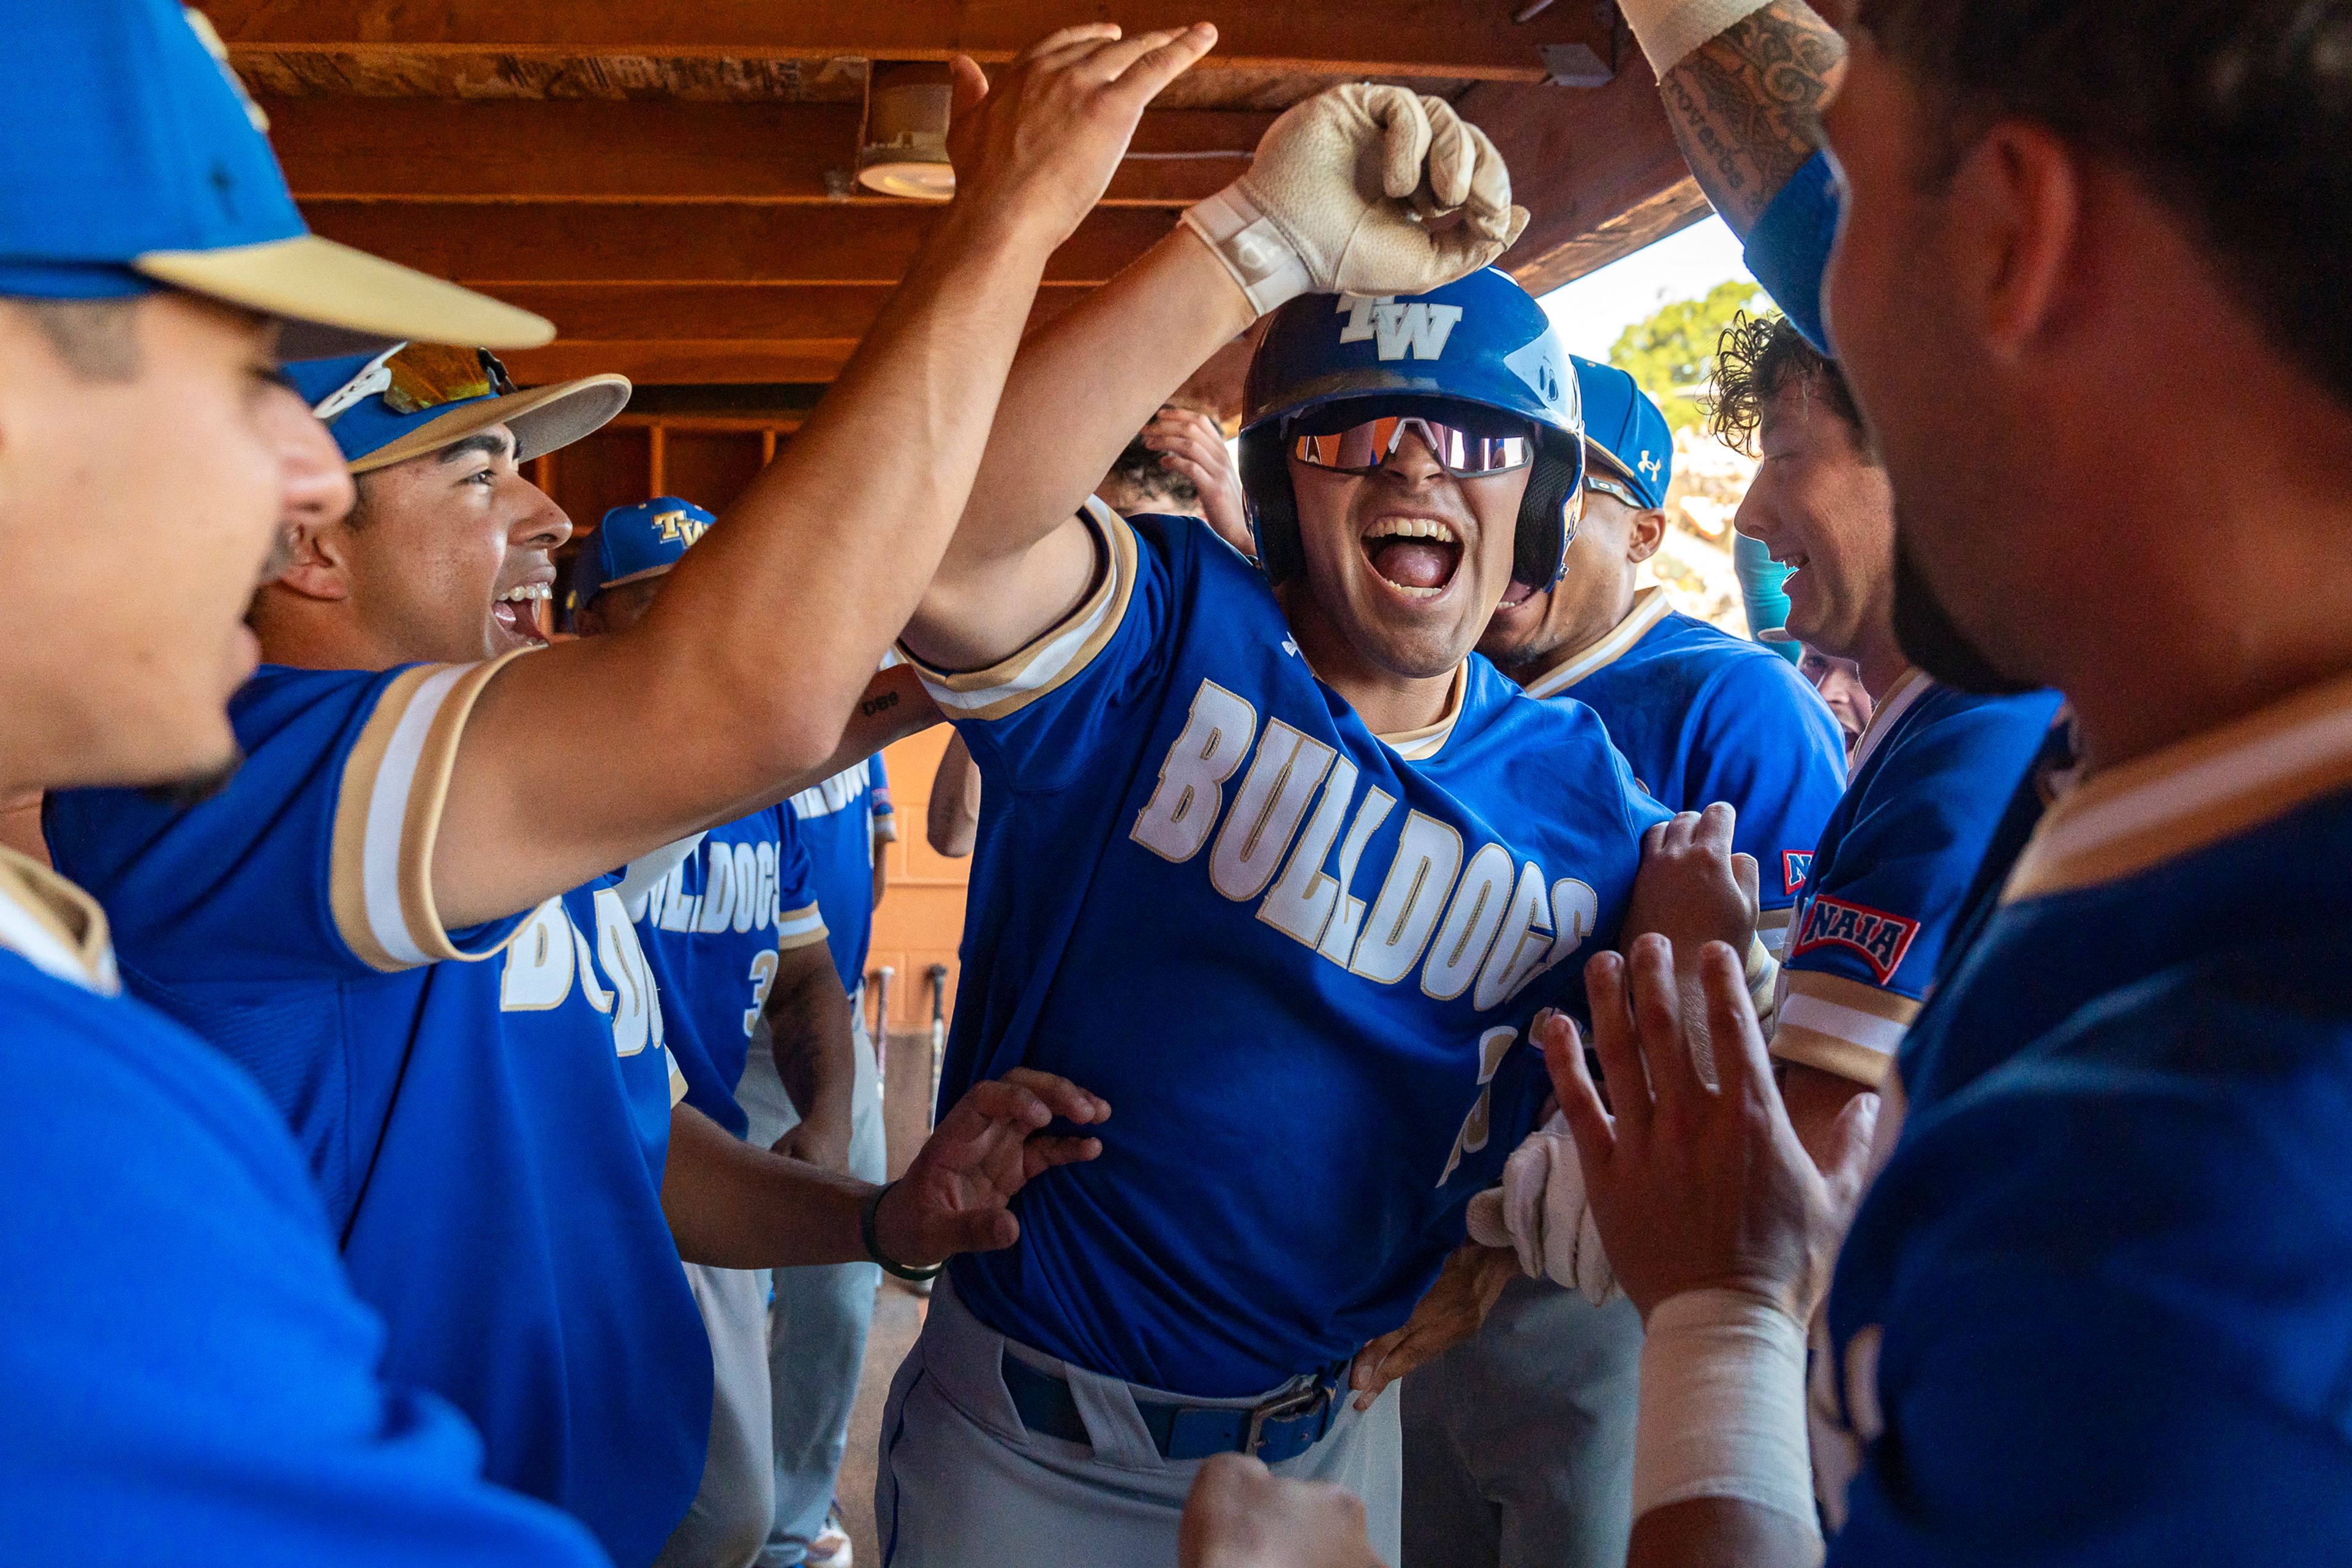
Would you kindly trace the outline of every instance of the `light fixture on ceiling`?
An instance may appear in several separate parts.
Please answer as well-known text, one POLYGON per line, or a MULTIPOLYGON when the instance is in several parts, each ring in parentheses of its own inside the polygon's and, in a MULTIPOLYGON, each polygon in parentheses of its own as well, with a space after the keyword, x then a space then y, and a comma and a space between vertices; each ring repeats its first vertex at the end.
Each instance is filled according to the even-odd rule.
POLYGON ((865 132, 857 157, 857 181, 868 189, 886 195, 928 201, 946 201, 955 194, 955 177, 946 146, 953 94, 951 79, 945 65, 911 63, 874 67, 869 80, 865 132))

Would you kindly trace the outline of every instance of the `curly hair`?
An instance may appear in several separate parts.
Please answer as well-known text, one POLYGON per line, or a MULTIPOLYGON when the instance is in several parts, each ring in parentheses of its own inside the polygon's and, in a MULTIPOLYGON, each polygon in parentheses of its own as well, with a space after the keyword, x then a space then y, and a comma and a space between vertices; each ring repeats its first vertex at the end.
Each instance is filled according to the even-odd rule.
POLYGON ((1853 429, 1857 446, 1875 461, 1875 451, 1851 390, 1838 364, 1811 347, 1784 316, 1777 312, 1757 316, 1742 310, 1721 333, 1706 404, 1710 433, 1727 445, 1754 456, 1765 409, 1784 388, 1795 383, 1821 399, 1853 429))

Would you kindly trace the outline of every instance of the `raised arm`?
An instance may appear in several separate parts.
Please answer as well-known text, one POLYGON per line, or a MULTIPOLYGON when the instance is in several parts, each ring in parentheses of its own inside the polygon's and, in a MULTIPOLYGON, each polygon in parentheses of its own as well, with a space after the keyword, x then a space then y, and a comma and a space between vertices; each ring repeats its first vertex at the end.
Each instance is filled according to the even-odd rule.
POLYGON ((1822 145, 1816 118, 1845 55, 1839 34, 1800 0, 1770 0, 1675 59, 1661 61, 1657 54, 1681 47, 1688 33, 1675 30, 1670 18, 1653 19, 1643 13, 1680 11, 1681 5, 1659 5, 1654 3, 1625 7, 1651 58, 1675 135, 1699 184, 1727 226, 1744 239, 1749 236, 1766 207, 1822 145))
POLYGON ((1846 51, 1837 32, 1799 0, 1626 0, 1622 9, 1657 74, 1669 121, 1696 179, 1725 222, 1746 242, 1748 268, 1809 340, 1827 352, 1828 339, 1822 310, 1822 281, 1837 225, 1837 199, 1826 162, 1816 158, 1823 142, 1816 116, 1833 88, 1846 51))
POLYGON ((964 517, 905 638, 919 657, 950 670, 983 668, 1014 652, 1062 618, 1087 593, 1096 566, 1091 542, 1074 514, 1123 446, 1193 370, 1267 310, 1305 291, 1407 294, 1438 287, 1495 259, 1525 226, 1525 213, 1510 205, 1507 175, 1490 142, 1444 102, 1397 88, 1358 84, 1334 89, 1291 109, 1265 132, 1248 174, 1185 215, 1183 225, 1112 281, 1025 343, 1012 373, 964 517), (1414 219, 1415 201, 1427 211, 1462 214, 1458 226, 1432 227, 1414 219))
POLYGON ((915 607, 964 504, 1045 260, 1097 201, 1146 104, 1214 41, 1208 26, 1121 40, 1108 24, 1064 29, 1033 49, 989 90, 970 60, 957 61, 957 197, 940 216, 898 291, 809 422, 676 571, 654 608, 632 629, 517 658, 486 687, 460 739, 432 860, 436 914, 453 929, 520 910, 784 787, 824 764, 884 652, 915 607))

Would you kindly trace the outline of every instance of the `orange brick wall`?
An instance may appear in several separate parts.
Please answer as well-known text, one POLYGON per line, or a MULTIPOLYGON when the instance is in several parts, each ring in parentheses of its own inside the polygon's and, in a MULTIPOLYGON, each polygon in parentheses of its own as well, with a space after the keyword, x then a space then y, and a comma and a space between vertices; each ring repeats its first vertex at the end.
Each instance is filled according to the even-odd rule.
POLYGON ((970 860, 943 858, 930 848, 924 831, 931 781, 951 731, 944 724, 890 747, 884 752, 900 830, 900 840, 887 847, 887 891, 877 913, 866 970, 870 986, 875 973, 886 963, 896 968, 889 996, 890 1028, 903 1030, 928 1028, 931 998, 925 971, 935 963, 950 967, 943 1005, 951 1017, 970 860))

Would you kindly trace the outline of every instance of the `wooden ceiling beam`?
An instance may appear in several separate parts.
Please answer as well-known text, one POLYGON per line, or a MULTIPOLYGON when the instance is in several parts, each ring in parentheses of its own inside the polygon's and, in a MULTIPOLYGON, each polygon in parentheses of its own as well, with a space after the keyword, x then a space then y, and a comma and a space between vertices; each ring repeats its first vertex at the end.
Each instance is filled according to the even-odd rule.
MULTIPOLYGON (((892 290, 888 284, 823 285, 627 284, 509 284, 497 291, 501 299, 552 320, 563 338, 604 342, 654 342, 680 339, 767 341, 856 339, 868 330, 892 290)), ((1085 296, 1090 286, 1061 284, 1042 288, 1028 317, 1031 328, 1053 318, 1085 296)))
POLYGON ((1580 44, 1605 51, 1608 33, 1591 0, 1560 0, 1522 25, 1511 20, 1518 0, 1391 0, 1372 14, 1356 0, 1026 0, 1019 5, 954 0, 612 0, 550 5, 544 0, 204 0, 204 8, 231 48, 286 53, 496 53, 534 57, 614 55, 667 58, 942 59, 962 52, 984 62, 1008 60, 1057 27, 1108 18, 1133 31, 1213 20, 1221 42, 1204 65, 1241 69, 1534 81, 1545 79, 1542 47, 1580 44))
MULTIPOLYGON (((300 200, 478 202, 841 204, 834 190, 855 167, 860 125, 856 105, 827 103, 404 99, 355 97, 263 98, 289 183, 300 200)), ((1181 110, 1148 113, 1104 205, 1185 205, 1215 191, 1240 174, 1272 113, 1181 110)), ((904 208, 903 200, 858 193, 852 205, 904 208)))
POLYGON ((1534 294, 1545 293, 1707 216, 1711 210, 1692 178, 1664 114, 1654 77, 1637 48, 1625 46, 1613 81, 1594 89, 1482 81, 1466 90, 1457 107, 1490 135, 1512 172, 1515 198, 1533 214, 1529 227, 1501 264, 1534 294))
POLYGON ((856 339, 755 340, 743 338, 610 342, 564 338, 544 347, 500 355, 515 379, 526 384, 540 384, 597 374, 619 373, 639 384, 724 384, 831 382, 856 347, 856 339))
MULTIPOLYGON (((424 203, 310 201, 302 207, 315 231, 444 278, 492 289, 519 283, 730 283, 887 284, 899 279, 939 213, 908 202, 887 207, 718 205, 684 209, 667 205, 529 203, 498 206, 424 203)), ((1171 230, 1176 215, 1161 207, 1097 209, 1049 260, 1045 276, 1051 282, 1103 282, 1171 230)))

